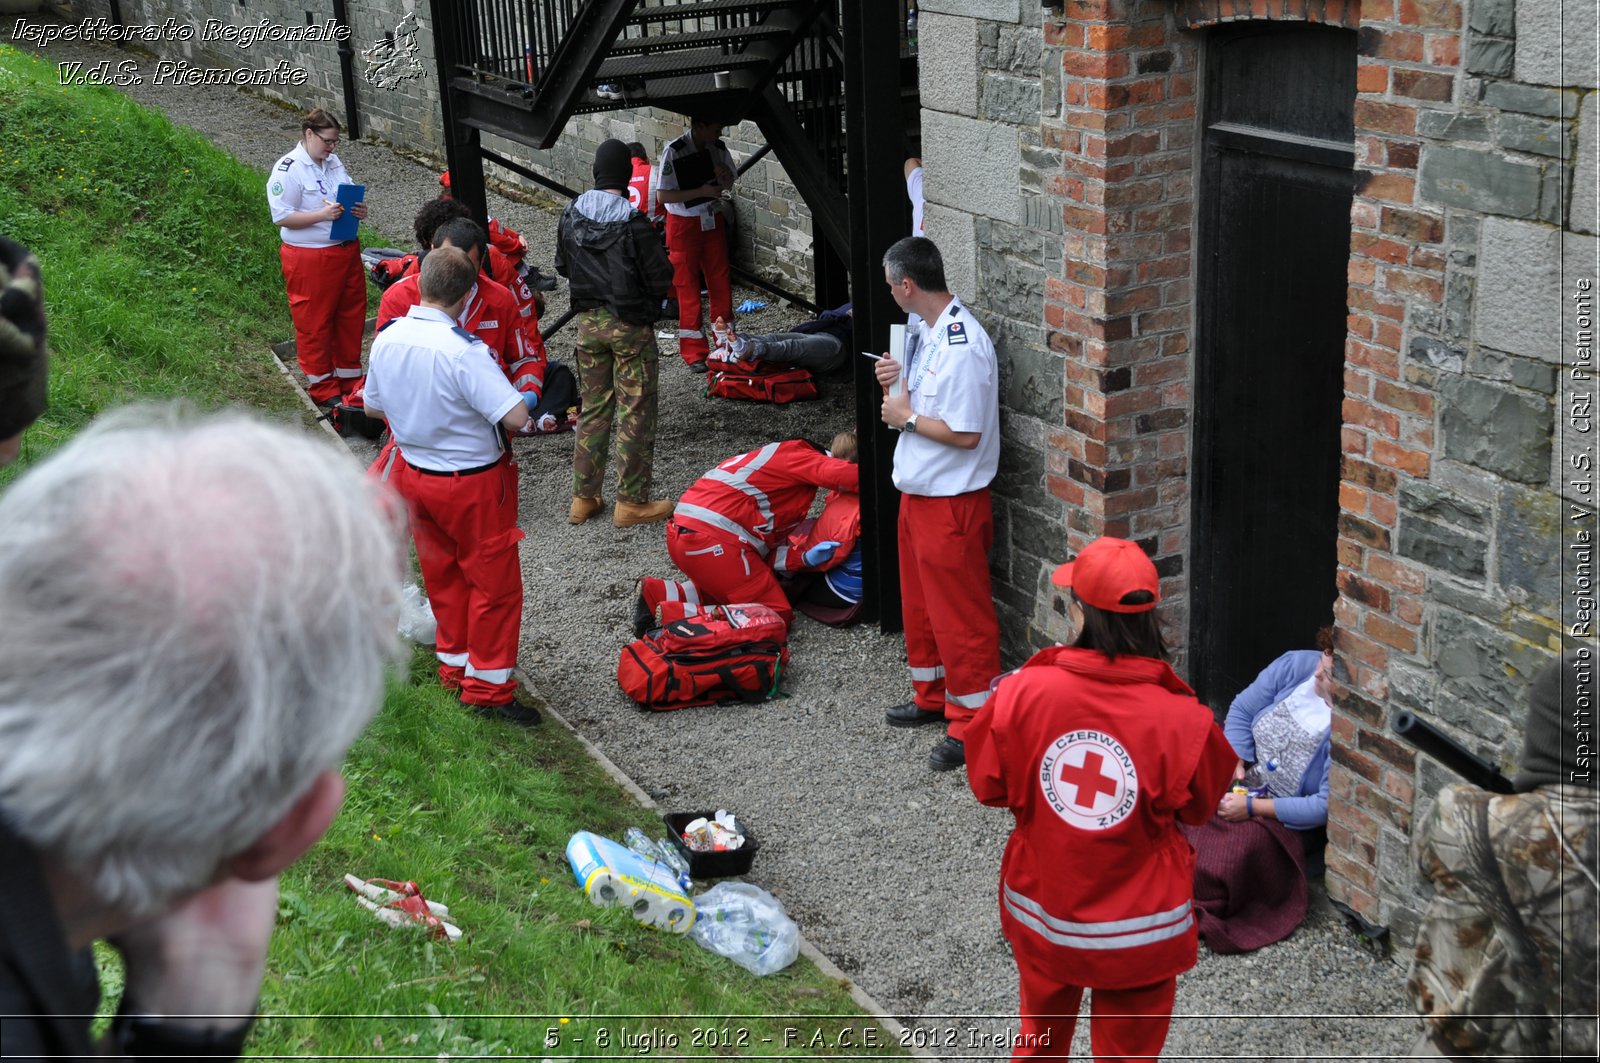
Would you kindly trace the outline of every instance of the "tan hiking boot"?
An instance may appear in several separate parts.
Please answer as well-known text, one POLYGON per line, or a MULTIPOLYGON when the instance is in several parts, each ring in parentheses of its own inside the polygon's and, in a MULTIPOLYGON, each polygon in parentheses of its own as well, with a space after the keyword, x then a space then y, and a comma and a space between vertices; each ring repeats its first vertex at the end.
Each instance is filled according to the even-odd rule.
POLYGON ((569 523, 575 525, 583 523, 602 512, 604 508, 603 499, 574 496, 569 511, 569 523))
POLYGON ((666 500, 650 502, 637 503, 620 500, 615 505, 613 520, 614 526, 622 528, 663 521, 670 517, 674 508, 674 503, 666 500))

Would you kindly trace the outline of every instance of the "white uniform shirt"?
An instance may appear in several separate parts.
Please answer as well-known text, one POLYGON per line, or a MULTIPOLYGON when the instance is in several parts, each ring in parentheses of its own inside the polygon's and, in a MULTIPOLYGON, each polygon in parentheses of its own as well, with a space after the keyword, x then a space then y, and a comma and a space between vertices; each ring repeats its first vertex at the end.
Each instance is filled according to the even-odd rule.
POLYGON ((923 188, 924 169, 918 165, 906 177, 907 192, 912 206, 912 236, 924 236, 924 214, 925 202, 923 188))
POLYGON ((900 492, 931 497, 949 497, 986 487, 996 475, 1000 450, 997 358, 992 342, 975 317, 954 298, 933 324, 921 323, 920 343, 903 372, 913 413, 945 422, 953 432, 980 432, 979 445, 969 450, 936 442, 920 434, 902 432, 895 449, 893 481, 900 492))
MULTIPOLYGON (((712 181, 715 175, 715 168, 719 163, 733 172, 734 166, 731 154, 720 139, 703 149, 696 148, 691 133, 686 133, 668 144, 663 150, 656 184, 657 190, 677 191, 683 189, 682 178, 687 177, 687 188, 694 188, 712 181)), ((667 212, 684 217, 696 217, 714 214, 721 206, 721 197, 715 197, 694 207, 684 203, 661 203, 667 212)))
MULTIPOLYGON (((339 184, 355 184, 336 154, 330 153, 321 164, 312 161, 302 142, 276 162, 268 178, 267 196, 274 222, 280 222, 290 214, 302 211, 315 211, 325 207, 325 201, 334 202, 339 184)), ((332 246, 335 242, 330 237, 332 221, 324 221, 296 230, 280 226, 282 242, 295 246, 317 248, 332 246)))
POLYGON ((413 466, 434 471, 453 471, 479 467, 496 461, 505 449, 498 422, 523 399, 510 384, 490 348, 439 309, 417 304, 382 330, 372 344, 365 387, 365 402, 384 412, 404 460, 413 466))

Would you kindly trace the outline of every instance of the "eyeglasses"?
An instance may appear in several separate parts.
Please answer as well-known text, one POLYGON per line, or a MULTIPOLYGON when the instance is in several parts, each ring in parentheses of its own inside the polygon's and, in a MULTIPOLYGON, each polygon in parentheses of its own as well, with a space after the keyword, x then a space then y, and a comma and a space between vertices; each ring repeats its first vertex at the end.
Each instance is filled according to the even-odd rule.
POLYGON ((308 131, 326 146, 331 147, 339 144, 339 137, 336 133, 332 138, 325 137, 315 130, 308 131))

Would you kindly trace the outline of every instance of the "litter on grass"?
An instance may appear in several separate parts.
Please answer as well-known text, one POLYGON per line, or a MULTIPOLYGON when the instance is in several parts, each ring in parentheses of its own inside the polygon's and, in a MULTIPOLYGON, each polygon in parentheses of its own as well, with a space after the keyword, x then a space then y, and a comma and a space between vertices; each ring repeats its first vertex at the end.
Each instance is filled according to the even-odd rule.
POLYGON ((450 914, 448 906, 425 899, 419 885, 413 881, 400 882, 380 879, 364 880, 352 874, 345 874, 344 883, 357 894, 357 903, 372 912, 376 918, 392 927, 423 926, 431 937, 453 943, 462 937, 462 929, 445 920, 450 914))
POLYGON ((694 940, 709 951, 729 958, 756 975, 766 975, 784 969, 795 961, 799 951, 799 932, 797 924, 788 916, 781 902, 764 890, 747 883, 723 882, 713 887, 698 898, 699 917, 691 933, 694 940))
POLYGON ((398 631, 401 636, 420 645, 429 646, 436 644, 436 622, 430 604, 417 582, 409 581, 403 587, 398 631))
POLYGON ((580 830, 572 836, 566 848, 566 855, 578 883, 593 904, 600 907, 626 907, 635 920, 651 927, 673 933, 686 933, 695 923, 697 909, 674 871, 659 861, 646 858, 614 840, 580 830))

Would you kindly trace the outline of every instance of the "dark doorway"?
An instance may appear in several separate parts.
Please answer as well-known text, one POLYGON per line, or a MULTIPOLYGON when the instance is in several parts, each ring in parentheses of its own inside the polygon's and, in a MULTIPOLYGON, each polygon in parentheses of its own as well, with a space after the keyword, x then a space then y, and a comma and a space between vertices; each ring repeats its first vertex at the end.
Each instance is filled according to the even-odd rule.
POLYGON ((1250 22, 1212 29, 1206 47, 1197 272, 1198 309, 1195 393, 1190 671, 1202 700, 1223 709, 1263 666, 1288 649, 1312 648, 1315 631, 1330 620, 1335 587, 1341 417, 1353 156, 1356 36, 1352 31, 1302 23, 1250 22))

